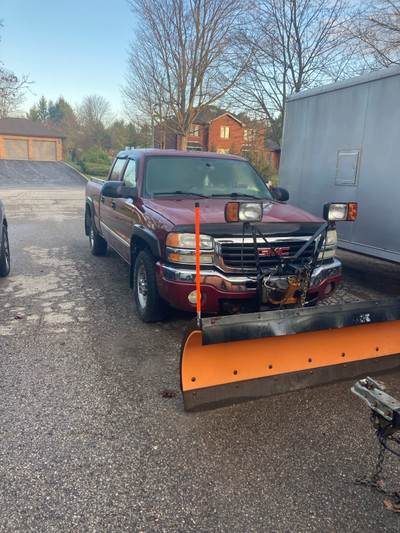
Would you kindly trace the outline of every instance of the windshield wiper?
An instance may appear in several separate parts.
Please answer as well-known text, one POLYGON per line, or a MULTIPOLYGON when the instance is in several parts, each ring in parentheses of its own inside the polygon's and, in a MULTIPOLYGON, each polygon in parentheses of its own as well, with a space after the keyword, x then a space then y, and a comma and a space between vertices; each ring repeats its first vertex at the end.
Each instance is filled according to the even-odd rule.
POLYGON ((210 197, 196 192, 186 191, 181 190, 177 190, 175 191, 157 192, 153 193, 153 196, 168 195, 186 195, 199 197, 204 198, 208 198, 210 197))
POLYGON ((226 193, 216 194, 212 194, 211 197, 232 197, 230 198, 245 197, 260 200, 262 200, 263 199, 256 196, 245 193, 239 193, 233 192, 235 193, 226 193))

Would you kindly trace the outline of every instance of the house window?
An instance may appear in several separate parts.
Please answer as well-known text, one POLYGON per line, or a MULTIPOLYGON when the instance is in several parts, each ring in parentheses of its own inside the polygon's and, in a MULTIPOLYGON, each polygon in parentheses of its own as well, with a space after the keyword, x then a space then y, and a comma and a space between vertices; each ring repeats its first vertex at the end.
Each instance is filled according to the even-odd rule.
POLYGON ((245 129, 244 132, 244 139, 247 141, 255 141, 257 137, 257 133, 255 130, 245 129))
POLYGON ((221 126, 221 138, 225 139, 229 139, 230 135, 230 130, 229 126, 221 126))
POLYGON ((200 135, 200 126, 195 124, 192 124, 190 127, 189 132, 189 136, 192 137, 199 137, 200 135))
POLYGON ((190 151, 202 151, 202 145, 198 142, 188 141, 187 144, 187 150, 190 151))

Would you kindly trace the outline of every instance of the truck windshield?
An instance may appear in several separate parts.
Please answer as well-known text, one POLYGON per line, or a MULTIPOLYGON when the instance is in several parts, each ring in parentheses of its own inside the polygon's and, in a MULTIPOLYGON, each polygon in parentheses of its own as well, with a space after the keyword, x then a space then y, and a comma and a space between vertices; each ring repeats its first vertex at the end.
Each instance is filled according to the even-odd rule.
POLYGON ((224 158, 180 156, 156 156, 147 158, 144 177, 144 186, 146 195, 151 197, 172 196, 193 196, 206 197, 241 196, 259 199, 273 199, 269 189, 251 165, 246 161, 224 158))

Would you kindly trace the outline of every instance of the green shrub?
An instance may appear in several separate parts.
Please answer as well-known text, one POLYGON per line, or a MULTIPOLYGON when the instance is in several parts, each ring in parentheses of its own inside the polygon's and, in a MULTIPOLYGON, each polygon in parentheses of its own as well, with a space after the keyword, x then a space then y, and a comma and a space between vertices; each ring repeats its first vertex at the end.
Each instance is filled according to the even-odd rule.
POLYGON ((84 173, 89 174, 95 176, 107 176, 110 168, 110 165, 99 164, 99 163, 84 162, 84 164, 80 163, 80 165, 84 173))
POLYGON ((100 176, 106 176, 108 173, 110 167, 111 161, 107 154, 99 146, 94 146, 82 156, 79 162, 79 164, 83 172, 88 174, 92 174, 100 176))

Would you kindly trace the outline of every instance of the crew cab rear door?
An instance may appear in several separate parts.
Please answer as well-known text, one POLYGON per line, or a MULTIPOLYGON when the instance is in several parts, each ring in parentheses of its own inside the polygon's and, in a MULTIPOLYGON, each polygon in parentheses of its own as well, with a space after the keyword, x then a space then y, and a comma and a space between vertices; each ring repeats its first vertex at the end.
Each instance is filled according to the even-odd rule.
MULTIPOLYGON (((138 222, 140 217, 137 209, 135 205, 135 199, 118 198, 114 199, 115 205, 113 227, 114 237, 117 241, 115 246, 118 253, 129 263, 131 259, 130 246, 132 231, 132 225, 138 222)), ((129 158, 127 164, 124 169, 122 174, 121 179, 128 187, 136 187, 139 170, 139 159, 129 158)))
MULTIPOLYGON (((101 231, 108 243, 118 252, 118 240, 116 236, 115 229, 116 218, 115 214, 117 205, 116 199, 102 195, 101 194, 100 203, 100 217, 101 231)), ((125 166, 127 161, 126 158, 117 158, 114 163, 111 172, 107 181, 116 181, 121 179, 121 175, 125 166)))

